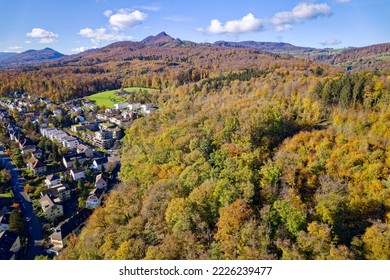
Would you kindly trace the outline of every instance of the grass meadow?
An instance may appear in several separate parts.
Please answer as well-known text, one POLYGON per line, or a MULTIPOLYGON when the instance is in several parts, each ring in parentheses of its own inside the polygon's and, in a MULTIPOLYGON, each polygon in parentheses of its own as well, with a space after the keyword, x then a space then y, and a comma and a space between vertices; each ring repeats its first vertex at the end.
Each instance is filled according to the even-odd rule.
MULTIPOLYGON (((121 90, 109 90, 111 91, 106 91, 94 94, 87 97, 90 101, 94 102, 97 106, 101 107, 104 106, 107 108, 111 108, 117 103, 122 103, 127 101, 124 97, 119 96, 115 94, 117 92, 121 90)), ((130 88, 125 88, 122 90, 129 92, 137 92, 140 90, 147 90, 148 92, 153 91, 153 89, 136 87, 128 87, 130 88)))

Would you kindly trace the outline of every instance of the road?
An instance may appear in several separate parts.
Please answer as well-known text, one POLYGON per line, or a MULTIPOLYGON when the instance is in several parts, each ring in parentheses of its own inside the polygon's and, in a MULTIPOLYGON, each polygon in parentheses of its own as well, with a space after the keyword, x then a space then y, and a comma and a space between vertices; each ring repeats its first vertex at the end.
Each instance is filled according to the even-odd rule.
POLYGON ((37 217, 32 207, 32 204, 28 195, 24 190, 24 179, 20 176, 20 172, 10 158, 9 155, 4 152, 4 146, 0 144, 0 159, 6 169, 7 168, 11 173, 11 184, 13 188, 14 196, 19 200, 24 217, 29 217, 28 221, 26 221, 29 235, 29 242, 26 256, 28 260, 32 260, 38 255, 42 254, 43 250, 42 246, 37 244, 41 244, 43 237, 42 226, 37 217))

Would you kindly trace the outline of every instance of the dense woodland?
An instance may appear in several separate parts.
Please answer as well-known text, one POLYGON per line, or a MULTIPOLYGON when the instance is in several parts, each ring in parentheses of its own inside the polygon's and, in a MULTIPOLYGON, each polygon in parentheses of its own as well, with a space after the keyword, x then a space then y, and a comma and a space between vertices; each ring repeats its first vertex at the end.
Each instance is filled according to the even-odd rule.
MULTIPOLYGON (((230 71, 237 72, 252 69, 273 71, 271 66, 290 67, 294 59, 289 55, 301 56, 309 66, 309 59, 322 61, 326 64, 340 65, 344 68, 349 66, 355 69, 390 69, 390 43, 381 44, 360 48, 353 48, 337 51, 337 52, 296 47, 288 44, 249 42, 233 43, 198 44, 174 39, 163 32, 141 42, 118 42, 102 48, 39 64, 32 64, 10 69, 0 69, 0 95, 10 96, 16 91, 33 93, 48 98, 57 103, 107 90, 136 86, 164 89, 194 82, 207 78, 215 78, 230 71), (307 51, 302 53, 294 49, 304 49, 307 51), (268 50, 279 54, 270 54, 268 50), (269 49, 269 44, 275 49, 269 49)), ((43 53, 56 51, 44 49, 43 53)))
POLYGON ((59 259, 390 259, 390 160, 390 138, 389 77, 379 71, 371 72, 347 73, 317 66, 305 61, 292 60, 283 65, 276 62, 263 67, 234 74, 230 73, 192 83, 170 87, 159 95, 160 110, 148 118, 137 121, 126 133, 120 176, 123 182, 110 196, 103 207, 97 209, 80 236, 74 238, 59 259))
POLYGON ((102 51, 105 57, 93 52, 77 59, 62 60, 45 68, 0 72, 0 90, 5 96, 18 89, 35 92, 58 101, 104 89, 131 86, 146 86, 161 89, 153 98, 160 108, 150 116, 138 120, 126 131, 120 172, 121 184, 112 192, 102 207, 96 209, 80 235, 73 237, 59 259, 390 259, 390 72, 388 68, 347 72, 343 69, 317 64, 306 59, 264 54, 254 50, 210 47, 147 47, 132 43, 118 43, 102 51))
MULTIPOLYGON (((273 56, 251 49, 222 48, 210 46, 188 47, 184 46, 170 47, 146 46, 142 44, 130 42, 119 42, 98 50, 79 56, 71 56, 55 62, 46 63, 46 65, 26 66, 9 70, 0 70, 0 95, 11 96, 15 91, 35 93, 58 103, 74 98, 80 97, 102 91, 134 86, 147 87, 163 89, 173 85, 177 86, 185 83, 198 81, 204 78, 218 76, 221 72, 234 71, 242 71, 248 68, 260 68, 270 63, 273 56)), ((279 58, 281 63, 289 58, 279 58)))

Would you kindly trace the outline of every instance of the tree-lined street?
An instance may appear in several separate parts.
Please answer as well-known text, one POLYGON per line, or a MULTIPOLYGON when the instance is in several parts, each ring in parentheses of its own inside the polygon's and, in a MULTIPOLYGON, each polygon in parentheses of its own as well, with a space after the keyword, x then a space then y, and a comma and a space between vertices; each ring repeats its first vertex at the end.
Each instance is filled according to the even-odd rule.
POLYGON ((2 163, 11 173, 11 183, 13 190, 15 198, 20 202, 21 209, 23 214, 26 219, 27 228, 28 232, 28 246, 26 259, 33 260, 36 256, 41 254, 43 249, 42 245, 40 245, 43 239, 42 225, 40 223, 33 209, 32 204, 26 192, 24 192, 24 179, 20 176, 20 172, 4 149, 4 145, 0 144, 0 158, 2 163))

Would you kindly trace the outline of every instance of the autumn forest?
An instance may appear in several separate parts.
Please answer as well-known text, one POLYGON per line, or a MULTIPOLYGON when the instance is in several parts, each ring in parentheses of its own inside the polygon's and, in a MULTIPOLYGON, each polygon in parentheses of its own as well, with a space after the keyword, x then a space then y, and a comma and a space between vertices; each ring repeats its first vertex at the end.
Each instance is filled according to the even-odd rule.
POLYGON ((148 117, 139 119, 126 131, 121 158, 120 183, 110 194, 102 206, 95 210, 80 235, 73 237, 58 259, 330 259, 390 259, 390 68, 382 61, 379 67, 369 64, 346 70, 345 65, 332 65, 290 55, 265 53, 251 48, 196 45, 184 42, 159 45, 122 42, 97 50, 41 64, 0 71, 0 94, 8 97, 16 90, 48 97, 56 103, 106 90, 135 86, 155 88, 148 98, 160 108, 148 117))

